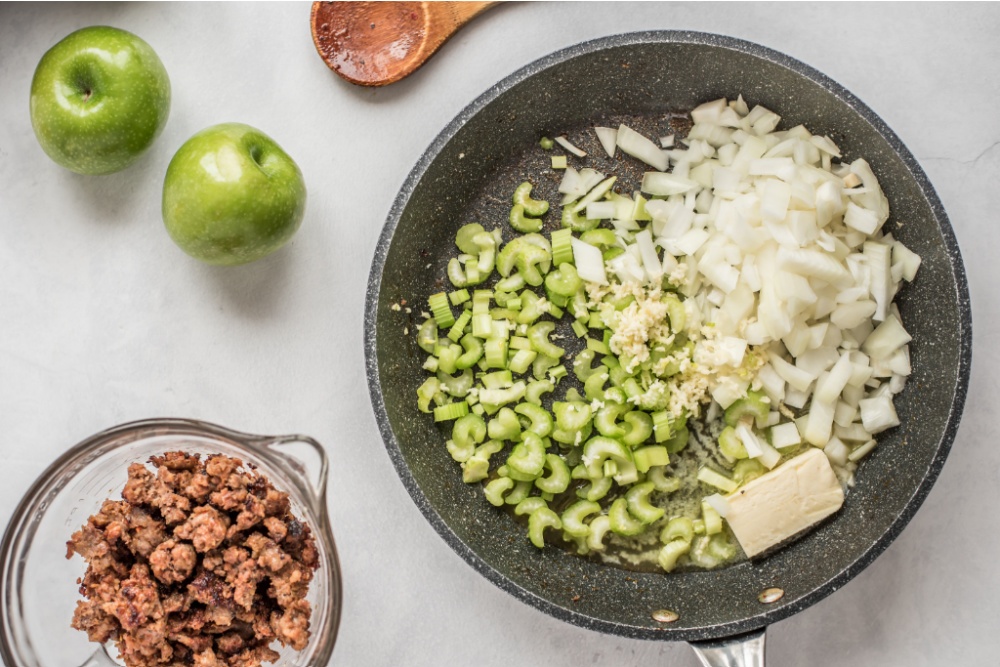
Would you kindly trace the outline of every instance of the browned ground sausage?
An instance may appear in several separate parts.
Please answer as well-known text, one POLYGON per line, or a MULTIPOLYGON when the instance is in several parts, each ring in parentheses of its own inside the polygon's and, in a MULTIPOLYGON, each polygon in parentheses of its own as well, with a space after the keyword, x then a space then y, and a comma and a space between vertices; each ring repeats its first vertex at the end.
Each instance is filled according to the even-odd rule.
POLYGON ((127 667, 163 667, 183 664, 204 667, 254 667, 279 658, 270 645, 274 640, 300 651, 308 644, 311 607, 304 597, 320 560, 310 528, 292 515, 287 494, 276 490, 260 473, 246 470, 240 460, 216 454, 205 459, 179 451, 150 459, 156 474, 141 464, 131 464, 121 501, 107 500, 67 544, 67 558, 79 553, 89 565, 79 584, 84 599, 78 602, 72 625, 97 643, 114 638, 127 667))

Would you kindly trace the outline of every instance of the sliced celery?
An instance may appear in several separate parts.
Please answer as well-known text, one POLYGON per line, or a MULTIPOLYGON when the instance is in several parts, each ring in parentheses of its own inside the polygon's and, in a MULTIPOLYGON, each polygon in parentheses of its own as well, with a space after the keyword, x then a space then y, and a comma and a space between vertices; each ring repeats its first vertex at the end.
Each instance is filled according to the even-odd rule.
POLYGON ((525 400, 529 403, 537 405, 541 405, 541 398, 542 394, 554 391, 554 385, 552 381, 545 379, 533 380, 528 384, 525 393, 525 400))
POLYGON ((520 204, 516 204, 512 208, 509 214, 509 223, 512 228, 522 233, 535 233, 541 231, 543 224, 542 219, 537 217, 529 217, 526 213, 524 206, 520 204))
POLYGON ((521 432, 520 422, 513 410, 507 407, 502 407, 489 422, 488 427, 488 437, 494 440, 516 440, 520 438, 521 432))
POLYGON ((521 400, 524 395, 526 387, 524 381, 517 381, 511 387, 502 389, 481 389, 479 392, 479 399, 482 403, 497 406, 501 406, 521 400))
POLYGON ((514 512, 519 516, 529 515, 539 509, 547 507, 547 503, 543 498, 536 496, 531 497, 526 497, 517 502, 514 512))
POLYGON ((572 263, 574 259, 572 248, 572 229, 559 229, 551 233, 552 260, 554 266, 559 266, 565 263, 572 263))
POLYGON ((434 408, 434 418, 436 422, 455 420, 469 413, 468 402, 462 401, 447 404, 434 408))
POLYGON ((511 371, 521 374, 525 374, 537 356, 537 352, 530 350, 524 350, 522 349, 515 352, 508 362, 508 366, 511 371))
POLYGON ((538 548, 544 548, 544 530, 548 528, 561 529, 562 523, 558 515, 552 510, 546 507, 537 510, 529 515, 528 524, 528 532, 530 541, 538 548))
POLYGON ((652 505, 649 500, 649 495, 655 491, 654 483, 646 481, 632 486, 625 495, 628 510, 630 514, 645 524, 649 524, 661 518, 665 512, 663 508, 652 505))
POLYGON ((488 368, 494 368, 505 369, 507 366, 507 359, 508 345, 506 340, 495 338, 489 338, 485 344, 485 357, 488 368))
POLYGON ((608 355, 610 354, 610 350, 604 342, 600 341, 590 338, 588 338, 587 343, 587 350, 593 350, 596 354, 608 355))
POLYGON ((536 487, 543 492, 557 494, 564 492, 568 487, 571 480, 569 468, 563 458, 555 454, 547 454, 545 458, 545 463, 544 467, 550 471, 549 475, 544 477, 540 477, 534 481, 536 487))
POLYGON ((722 521, 721 517, 713 507, 703 500, 701 503, 702 518, 706 535, 714 535, 722 531, 722 521))
POLYGON ((595 354, 594 350, 586 349, 579 352, 576 356, 573 362, 573 371, 576 376, 581 382, 585 382, 593 375, 599 371, 600 367, 594 368, 592 364, 595 354))
POLYGON ((453 291, 448 294, 451 305, 457 306, 469 301, 471 297, 467 289, 462 288, 458 290, 453 291))
POLYGON ((452 435, 452 439, 458 448, 464 450, 475 450, 475 445, 484 441, 487 434, 487 427, 485 422, 480 416, 473 414, 466 414, 456 420, 453 426, 452 435))
POLYGON ((504 494, 514 488, 515 484, 514 480, 506 477, 497 477, 485 485, 484 490, 484 494, 488 502, 497 507, 504 505, 504 494))
POLYGON ((522 441, 515 446, 508 457, 506 464, 512 471, 528 476, 532 479, 536 478, 542 473, 545 463, 546 454, 544 441, 536 434, 526 430, 522 435, 522 441))
POLYGON ((633 453, 633 457, 636 465, 637 470, 641 473, 645 473, 655 466, 666 466, 669 462, 669 455, 665 447, 657 445, 651 445, 636 449, 633 453))
POLYGON ((549 412, 540 406, 529 403, 520 403, 514 407, 514 412, 528 419, 530 423, 525 430, 532 432, 542 438, 546 437, 551 433, 553 425, 553 417, 549 412))
POLYGON ((470 311, 463 311, 455 321, 448 333, 448 338, 457 343, 463 336, 465 328, 473 317, 470 311))
POLYGON ((490 389, 500 389, 509 387, 513 385, 513 376, 510 370, 500 370, 481 375, 479 379, 485 388, 490 389))
POLYGON ((680 557, 688 553, 691 547, 691 543, 683 540, 674 540, 664 545, 660 550, 658 554, 658 563, 664 571, 669 572, 674 570, 680 557))
POLYGON ((660 532, 660 540, 664 545, 676 540, 680 540, 689 543, 693 540, 695 535, 693 521, 688 517, 677 517, 671 518, 660 532))
POLYGON ((438 326, 443 328, 452 326, 455 321, 447 296, 445 292, 440 292, 430 296, 427 301, 438 326))
POLYGON ((438 328, 436 320, 429 318, 423 322, 418 330, 417 339, 418 346, 426 352, 431 353, 433 352, 438 339, 438 328))
POLYGON ((545 321, 533 325, 529 328, 527 336, 533 347, 539 354, 556 359, 562 357, 566 350, 555 345, 549 341, 549 336, 555 328, 555 323, 550 321, 545 321))
POLYGON ((418 406, 421 411, 427 413, 431 413, 430 403, 434 396, 439 391, 439 381, 434 377, 428 377, 425 381, 417 390, 418 402, 418 406))
POLYGON ((698 480, 708 485, 718 489, 728 494, 733 492, 739 486, 735 481, 716 471, 706 466, 702 466, 698 471, 697 476, 698 480))
POLYGON ((571 535, 579 537, 586 537, 590 532, 590 527, 584 523, 585 519, 589 516, 601 512, 601 506, 595 502, 584 500, 579 500, 564 511, 561 518, 564 530, 571 535))
POLYGON ((590 220, 579 214, 572 205, 567 205, 562 208, 561 223, 563 228, 567 228, 573 231, 582 232, 594 229, 600 224, 600 220, 590 220))
POLYGON ((644 522, 631 516, 628 510, 628 501, 624 498, 618 498, 611 505, 608 514, 611 530, 619 535, 628 536, 635 536, 640 534, 645 531, 646 525, 644 522))
POLYGON ((485 231, 483 227, 478 223, 470 223, 460 228, 456 235, 456 244, 460 251, 467 254, 479 254, 480 247, 474 240, 477 236, 485 231))
MULTIPOLYGON (((558 269, 549 273, 545 278, 545 286, 549 291, 566 299, 576 294, 583 286, 583 282, 573 265, 569 263, 564 263, 559 265, 558 269)), ((561 305, 565 306, 568 302, 564 300, 561 305)))
POLYGON ((512 197, 512 201, 515 206, 522 206, 525 213, 533 217, 539 217, 545 214, 549 208, 549 202, 542 200, 536 200, 531 198, 531 194, 533 187, 530 182, 526 181, 520 184, 515 190, 512 197))
POLYGON ((673 436, 672 426, 673 422, 673 418, 670 412, 666 411, 661 411, 651 414, 656 443, 662 443, 670 440, 673 436))
POLYGON ((725 411, 724 419, 728 426, 735 427, 744 416, 752 416, 757 424, 765 424, 770 408, 770 401, 764 393, 751 390, 744 397, 739 399, 730 405, 725 411))

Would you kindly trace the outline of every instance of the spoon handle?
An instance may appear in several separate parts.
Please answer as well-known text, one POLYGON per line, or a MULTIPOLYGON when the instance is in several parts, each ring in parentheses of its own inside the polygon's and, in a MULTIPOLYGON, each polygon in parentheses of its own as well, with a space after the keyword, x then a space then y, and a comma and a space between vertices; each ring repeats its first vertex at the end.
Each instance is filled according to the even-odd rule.
POLYGON ((736 636, 713 640, 707 640, 690 642, 699 660, 704 667, 765 667, 765 649, 766 627, 736 636))
POLYGON ((464 24, 482 12, 499 3, 495 1, 489 2, 479 2, 466 1, 462 2, 435 2, 423 3, 429 5, 435 5, 447 8, 447 11, 453 16, 455 25, 460 26, 464 24))

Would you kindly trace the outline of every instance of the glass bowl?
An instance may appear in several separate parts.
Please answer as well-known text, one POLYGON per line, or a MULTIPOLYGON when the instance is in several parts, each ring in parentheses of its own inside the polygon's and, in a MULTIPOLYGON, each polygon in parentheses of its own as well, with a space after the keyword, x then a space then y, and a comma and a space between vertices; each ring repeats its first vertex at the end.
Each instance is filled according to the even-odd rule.
POLYGON ((87 565, 81 557, 66 558, 66 542, 107 499, 120 499, 130 463, 146 463, 151 456, 178 450, 206 455, 220 453, 254 466, 279 490, 288 492, 293 513, 311 526, 319 554, 320 567, 310 586, 307 599, 312 606, 311 638, 303 651, 272 645, 282 655, 277 664, 299 667, 325 667, 331 656, 339 624, 341 605, 341 574, 326 508, 327 460, 319 443, 305 436, 255 436, 196 421, 161 419, 122 424, 86 439, 62 455, 35 482, 13 514, 0 547, 0 657, 5 665, 21 667, 111 667, 119 664, 113 641, 105 647, 89 642, 85 633, 72 628, 70 624, 79 595, 77 579, 83 576, 87 565))

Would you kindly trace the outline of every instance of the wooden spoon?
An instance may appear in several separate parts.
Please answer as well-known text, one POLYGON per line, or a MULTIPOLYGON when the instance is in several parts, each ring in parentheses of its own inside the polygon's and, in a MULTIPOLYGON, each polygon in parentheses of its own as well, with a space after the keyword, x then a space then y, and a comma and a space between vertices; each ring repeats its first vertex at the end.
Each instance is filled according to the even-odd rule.
POLYGON ((497 2, 313 2, 311 14, 312 35, 317 51, 332 70, 351 83, 367 86, 382 86, 398 81, 418 69, 462 26, 497 2))

